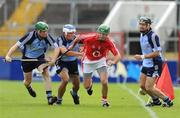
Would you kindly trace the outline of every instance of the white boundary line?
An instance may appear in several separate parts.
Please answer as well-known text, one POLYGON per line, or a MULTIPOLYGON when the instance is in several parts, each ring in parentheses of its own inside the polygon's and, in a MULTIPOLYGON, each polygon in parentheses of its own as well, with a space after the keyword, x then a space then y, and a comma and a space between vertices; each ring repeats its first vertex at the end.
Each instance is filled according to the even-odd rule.
MULTIPOLYGON (((124 84, 122 85, 120 85, 120 87, 127 91, 127 92, 133 96, 139 101, 141 106, 148 112, 151 117, 152 118, 158 118, 158 117, 154 111, 150 108, 149 107, 145 107, 145 103, 146 104, 144 100, 142 99, 135 93, 129 88, 124 84)), ((119 86, 119 85, 118 84, 118 86, 119 86)))

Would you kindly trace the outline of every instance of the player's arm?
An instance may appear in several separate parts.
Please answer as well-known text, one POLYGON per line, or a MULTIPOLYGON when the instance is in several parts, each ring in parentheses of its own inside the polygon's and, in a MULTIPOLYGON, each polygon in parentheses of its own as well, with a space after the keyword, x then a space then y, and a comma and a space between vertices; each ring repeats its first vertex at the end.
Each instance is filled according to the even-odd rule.
MULTIPOLYGON (((68 56, 78 56, 76 57, 81 56, 82 56, 82 53, 74 51, 69 51, 65 54, 68 56)), ((64 53, 68 50, 70 50, 65 47, 61 47, 61 52, 64 53)))
POLYGON ((72 50, 75 46, 76 44, 80 42, 81 39, 79 37, 81 36, 77 36, 74 40, 72 44, 72 45, 69 46, 68 50, 72 50))
POLYGON ((54 53, 50 62, 49 61, 49 65, 54 65, 57 60, 57 59, 59 55, 60 54, 67 53, 65 54, 68 56, 82 56, 82 53, 73 51, 69 51, 66 53, 66 51, 67 51, 66 47, 62 46, 63 47, 59 47, 54 49, 54 53))
POLYGON ((114 59, 112 61, 111 59, 107 60, 107 63, 109 66, 113 66, 111 65, 116 64, 120 61, 121 57, 119 53, 119 51, 114 57, 114 59))
POLYGON ((137 54, 133 57, 137 60, 141 60, 150 58, 154 58, 160 55, 160 54, 162 50, 160 46, 159 39, 160 38, 156 35, 152 36, 152 37, 149 43, 151 45, 153 52, 150 52, 152 53, 141 55, 137 54))
POLYGON ((18 48, 18 44, 17 43, 15 44, 10 48, 5 57, 5 59, 7 62, 11 62, 12 60, 11 56, 18 48))
POLYGON ((114 55, 114 59, 113 60, 109 60, 108 59, 107 64, 111 66, 111 65, 116 64, 120 61, 121 57, 121 56, 118 50, 114 44, 112 43, 114 42, 110 42, 110 48, 109 48, 113 55, 114 55))
POLYGON ((54 65, 60 53, 60 49, 61 50, 58 46, 58 48, 55 48, 54 51, 52 58, 50 62, 49 63, 48 61, 49 65, 54 65))
POLYGON ((160 51, 157 51, 144 55, 144 58, 154 58, 160 55, 160 51))
POLYGON ((12 60, 11 55, 12 57, 12 55, 18 48, 22 48, 23 50, 24 44, 25 44, 30 40, 33 35, 33 32, 31 32, 27 34, 23 37, 16 43, 10 48, 5 57, 5 60, 9 62, 13 61, 12 60))
POLYGON ((52 56, 50 61, 48 62, 50 66, 51 64, 51 66, 54 65, 58 57, 61 53, 61 48, 63 45, 62 44, 62 40, 59 38, 58 37, 55 43, 55 40, 50 36, 52 35, 48 35, 49 38, 47 38, 50 43, 53 48, 54 46, 54 49, 53 56, 52 56))
MULTIPOLYGON (((56 48, 60 47, 59 46, 59 45, 55 40, 50 34, 48 34, 47 39, 51 47, 56 48)), ((60 45, 62 45, 61 43, 60 45)))
POLYGON ((120 60, 121 58, 120 53, 118 53, 118 54, 114 56, 113 64, 117 64, 120 60))
POLYGON ((137 54, 133 56, 135 57, 134 58, 137 60, 141 60, 150 58, 154 58, 160 55, 160 51, 156 51, 148 54, 142 55, 137 54))

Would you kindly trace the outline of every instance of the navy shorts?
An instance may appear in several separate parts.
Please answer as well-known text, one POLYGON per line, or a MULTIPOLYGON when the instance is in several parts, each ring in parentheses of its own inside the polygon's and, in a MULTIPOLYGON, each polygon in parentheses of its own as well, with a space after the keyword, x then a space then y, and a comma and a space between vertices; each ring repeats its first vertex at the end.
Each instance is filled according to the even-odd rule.
POLYGON ((149 77, 160 77, 162 72, 162 68, 163 62, 160 62, 158 63, 152 67, 145 67, 143 66, 141 70, 142 73, 149 77))
POLYGON ((78 75, 79 75, 78 66, 78 61, 76 60, 74 61, 58 61, 58 64, 56 65, 57 69, 56 73, 59 74, 62 70, 64 68, 68 69, 69 73, 69 74, 78 75))
MULTIPOLYGON (((23 72, 28 73, 26 72, 31 72, 33 69, 38 68, 41 64, 46 63, 45 58, 44 60, 44 55, 41 56, 35 59, 42 60, 40 61, 27 61, 29 62, 22 61, 22 68, 23 72)), ((32 59, 32 58, 24 57, 21 59, 32 59)), ((34 59, 35 58, 33 58, 33 59, 34 59)))

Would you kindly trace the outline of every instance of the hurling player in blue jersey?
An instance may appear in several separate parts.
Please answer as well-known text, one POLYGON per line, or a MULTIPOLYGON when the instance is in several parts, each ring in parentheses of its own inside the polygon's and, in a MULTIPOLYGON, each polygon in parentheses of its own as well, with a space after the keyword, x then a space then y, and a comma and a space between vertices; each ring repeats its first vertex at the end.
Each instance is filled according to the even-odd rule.
MULTIPOLYGON (((6 55, 5 59, 7 62, 11 62, 12 60, 12 55, 19 47, 22 51, 22 59, 37 59, 40 61, 22 61, 22 69, 24 73, 24 84, 27 89, 29 93, 32 97, 36 97, 36 93, 33 89, 31 85, 32 79, 32 70, 36 68, 38 69, 41 68, 42 64, 46 63, 45 58, 45 53, 48 47, 50 46, 54 48, 58 47, 56 43, 50 34, 48 34, 48 24, 44 22, 40 21, 35 24, 35 30, 32 31, 28 33, 18 41, 17 42, 17 43, 12 46, 6 55)), ((52 96, 52 92, 51 79, 48 72, 48 68, 44 68, 46 69, 43 69, 42 75, 44 79, 45 83, 45 87, 47 96, 48 104, 51 105, 56 102, 57 98, 57 97, 52 96)))
POLYGON ((160 102, 159 98, 163 100, 165 106, 169 107, 173 105, 173 103, 169 98, 168 96, 167 96, 160 90, 155 87, 156 79, 161 75, 163 62, 162 57, 162 53, 161 55, 162 50, 160 44, 159 38, 158 35, 153 32, 151 28, 151 23, 152 23, 151 19, 150 19, 146 17, 140 17, 139 21, 140 37, 140 43, 142 54, 142 55, 137 54, 134 56, 136 60, 143 60, 143 61, 140 78, 140 86, 142 90, 146 91, 147 94, 151 96, 152 100, 153 101, 145 105, 148 106, 157 106, 161 105, 161 100, 160 102))
MULTIPOLYGON (((76 55, 77 56, 81 56, 83 55, 79 52, 79 47, 77 44, 72 50, 71 52, 73 52, 71 56, 64 56, 60 59, 58 61, 56 65, 57 67, 57 73, 61 79, 62 80, 58 90, 58 95, 57 102, 55 102, 59 105, 62 104, 63 96, 66 90, 66 86, 67 86, 69 80, 73 80, 72 81, 73 86, 70 92, 73 98, 74 104, 79 104, 79 99, 78 92, 80 84, 80 79, 78 69, 78 63, 76 55)), ((51 59, 55 61, 58 55, 60 55, 66 50, 67 50, 72 43, 75 38, 76 29, 73 25, 69 24, 65 24, 63 28, 63 33, 62 35, 58 37, 57 42, 58 46, 60 46, 60 50, 57 50, 54 55, 56 55, 51 59)))

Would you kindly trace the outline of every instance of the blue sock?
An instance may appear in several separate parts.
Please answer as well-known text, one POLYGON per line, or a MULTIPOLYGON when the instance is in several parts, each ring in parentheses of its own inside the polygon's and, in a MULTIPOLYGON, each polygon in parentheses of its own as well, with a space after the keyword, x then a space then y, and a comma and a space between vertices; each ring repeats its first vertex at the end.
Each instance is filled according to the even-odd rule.
POLYGON ((77 95, 77 92, 72 89, 72 93, 74 96, 77 95))
POLYGON ((151 100, 155 100, 158 99, 158 98, 159 97, 155 96, 150 97, 153 99, 151 100))
POLYGON ((167 103, 171 101, 170 100, 167 96, 165 97, 164 97, 163 101, 167 103))
POLYGON ((28 90, 31 90, 32 88, 33 87, 30 86, 26 87, 28 90))
POLYGON ((58 104, 62 104, 62 98, 58 97, 56 103, 58 104))
POLYGON ((58 97, 57 100, 58 101, 62 101, 62 98, 58 97))
POLYGON ((52 96, 52 91, 46 91, 47 98, 53 97, 52 96))
POLYGON ((157 96, 153 96, 151 97, 154 103, 159 103, 160 101, 158 97, 157 96))

